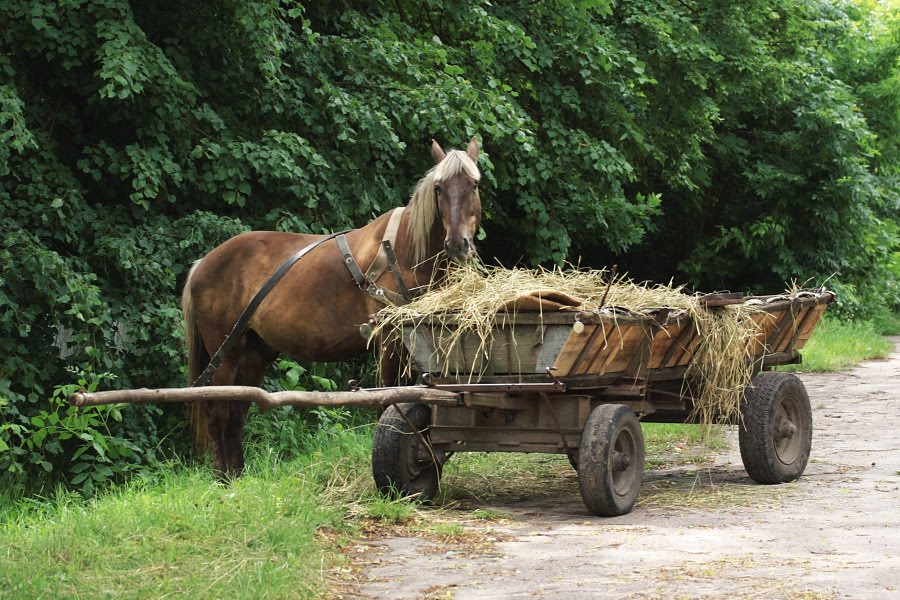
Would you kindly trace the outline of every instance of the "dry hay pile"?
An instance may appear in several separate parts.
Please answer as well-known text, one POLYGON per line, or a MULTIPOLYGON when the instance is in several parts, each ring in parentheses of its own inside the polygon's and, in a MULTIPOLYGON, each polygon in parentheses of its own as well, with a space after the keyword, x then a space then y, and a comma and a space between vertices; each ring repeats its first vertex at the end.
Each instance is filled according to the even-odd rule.
POLYGON ((531 292, 557 291, 582 301, 576 310, 593 310, 602 307, 619 307, 638 313, 647 309, 665 307, 683 311, 692 321, 701 337, 700 345, 694 352, 685 385, 691 386, 699 421, 709 423, 737 420, 743 390, 753 376, 749 341, 757 328, 750 316, 761 309, 755 306, 741 304, 712 309, 703 306, 696 295, 685 293, 683 288, 663 285, 637 284, 625 277, 610 279, 608 272, 601 270, 567 269, 541 270, 488 268, 477 264, 453 269, 440 285, 403 306, 388 306, 379 313, 372 339, 397 340, 403 327, 418 327, 424 322, 449 321, 455 326, 450 336, 443 337, 442 353, 448 353, 465 336, 473 333, 481 339, 481 353, 489 352, 494 322, 518 296, 531 292))

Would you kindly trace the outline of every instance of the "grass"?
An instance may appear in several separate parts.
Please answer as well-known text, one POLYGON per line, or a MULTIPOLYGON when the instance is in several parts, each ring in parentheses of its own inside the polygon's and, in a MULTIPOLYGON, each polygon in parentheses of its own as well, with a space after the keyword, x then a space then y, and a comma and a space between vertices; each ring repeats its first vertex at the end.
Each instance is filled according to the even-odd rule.
POLYGON ((324 591, 324 565, 329 563, 328 549, 321 547, 316 538, 320 530, 351 531, 345 521, 349 503, 365 501, 372 488, 368 471, 369 432, 352 432, 329 440, 299 459, 285 464, 255 456, 245 477, 226 487, 213 484, 208 468, 186 468, 158 474, 154 481, 136 481, 88 500, 60 490, 49 498, 33 501, 3 502, 0 523, 0 596, 13 598, 99 596, 117 598, 156 598, 171 595, 202 598, 237 597, 318 598, 324 591))
MULTIPOLYGON (((467 540, 468 524, 503 520, 506 515, 495 509, 475 505, 491 500, 557 496, 565 492, 577 499, 577 477, 564 456, 512 454, 458 454, 447 464, 441 495, 434 507, 424 508, 408 501, 382 499, 375 494, 370 472, 371 429, 366 427, 323 438, 298 459, 281 462, 274 453, 258 450, 249 457, 246 475, 229 486, 214 485, 208 467, 183 467, 158 471, 155 477, 114 488, 89 500, 61 489, 47 498, 28 500, 0 498, 0 597, 65 597, 154 598, 172 595, 205 598, 232 597, 314 598, 323 596, 331 582, 332 567, 344 560, 336 551, 365 530, 404 532, 439 539, 467 540)), ((700 427, 647 424, 646 437, 650 452, 689 448, 715 438, 703 435, 700 427)))
POLYGON ((876 331, 883 335, 897 336, 900 335, 900 313, 884 310, 879 313, 872 321, 876 331))
POLYGON ((780 370, 799 372, 828 372, 848 368, 864 360, 876 358, 886 358, 893 349, 893 344, 881 334, 882 328, 877 328, 873 322, 845 322, 826 318, 818 327, 813 336, 802 351, 803 361, 802 365, 790 365, 780 370))
MULTIPOLYGON (((42 499, 12 499, 0 491, 0 597, 65 597, 154 598, 170 595, 204 598, 232 597, 319 598, 335 583, 334 571, 347 561, 338 552, 366 530, 376 536, 388 531, 430 536, 436 539, 467 539, 476 523, 505 520, 505 513, 483 505, 489 501, 565 497, 578 502, 577 476, 563 455, 459 454, 446 465, 441 493, 435 507, 423 508, 411 502, 382 499, 375 494, 370 472, 371 427, 362 427, 314 439, 300 457, 283 461, 276 452, 251 448, 246 475, 228 487, 214 484, 208 468, 180 466, 113 489, 88 500, 61 489, 42 499)), ((712 470, 670 475, 657 469, 706 463, 726 442, 722 428, 664 424, 643 424, 650 476, 639 500, 645 506, 734 507, 759 500, 754 490, 712 470)), ((802 370, 837 369, 865 358, 887 355, 890 345, 877 336, 875 325, 827 321, 806 347, 802 370)))

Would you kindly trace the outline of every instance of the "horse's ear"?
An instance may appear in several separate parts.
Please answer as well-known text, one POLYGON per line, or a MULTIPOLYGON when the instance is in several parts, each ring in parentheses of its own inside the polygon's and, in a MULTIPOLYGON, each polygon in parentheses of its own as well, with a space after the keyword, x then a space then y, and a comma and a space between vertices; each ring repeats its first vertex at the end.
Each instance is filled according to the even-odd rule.
POLYGON ((436 163, 440 163, 445 157, 445 153, 440 146, 436 140, 432 139, 432 143, 431 152, 436 162, 436 163))
POLYGON ((467 154, 472 160, 477 162, 479 147, 478 143, 475 137, 473 136, 470 141, 467 148, 467 154))

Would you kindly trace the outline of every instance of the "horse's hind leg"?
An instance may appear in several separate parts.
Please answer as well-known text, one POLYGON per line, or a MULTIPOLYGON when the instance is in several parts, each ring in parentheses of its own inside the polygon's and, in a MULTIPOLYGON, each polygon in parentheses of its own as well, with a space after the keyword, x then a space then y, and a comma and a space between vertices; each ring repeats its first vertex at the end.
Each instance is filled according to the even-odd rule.
MULTIPOLYGON (((228 459, 228 450, 233 443, 230 439, 231 406, 232 402, 224 401, 206 401, 207 428, 211 442, 213 457, 213 468, 215 478, 220 481, 227 481, 232 475, 228 459)), ((235 346, 230 354, 212 376, 210 385, 223 386, 235 384, 239 366, 246 342, 241 339, 235 346)))
POLYGON ((242 443, 243 432, 251 402, 230 402, 225 438, 226 443, 224 451, 228 477, 240 477, 244 467, 244 457, 242 443))
POLYGON ((206 401, 207 426, 211 443, 211 448, 213 456, 213 469, 215 478, 221 482, 227 479, 227 468, 225 452, 226 444, 225 434, 229 416, 229 402, 219 401, 206 401))
MULTIPOLYGON (((229 413, 225 433, 225 456, 228 474, 232 477, 240 476, 244 467, 244 457, 242 439, 250 402, 230 402, 229 407, 229 413)), ((253 386, 258 387, 263 380, 265 369, 269 361, 249 343, 248 347, 242 358, 235 380, 235 385, 253 386)))

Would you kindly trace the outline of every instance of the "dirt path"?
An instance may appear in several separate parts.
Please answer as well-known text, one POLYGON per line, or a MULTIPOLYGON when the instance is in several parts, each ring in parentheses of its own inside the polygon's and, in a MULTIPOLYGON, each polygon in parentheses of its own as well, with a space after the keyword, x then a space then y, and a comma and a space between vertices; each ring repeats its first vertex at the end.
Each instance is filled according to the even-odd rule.
POLYGON ((814 430, 812 458, 803 477, 790 485, 772 486, 753 485, 744 473, 736 441, 710 464, 646 472, 639 504, 630 515, 608 519, 590 517, 581 503, 574 476, 556 496, 515 502, 493 501, 478 507, 506 517, 480 525, 463 525, 477 528, 478 543, 442 543, 416 537, 378 539, 368 544, 362 577, 352 596, 366 598, 448 598, 459 599, 554 598, 900 598, 900 338, 895 338, 895 351, 887 361, 870 361, 846 373, 802 375, 813 405, 814 430))

